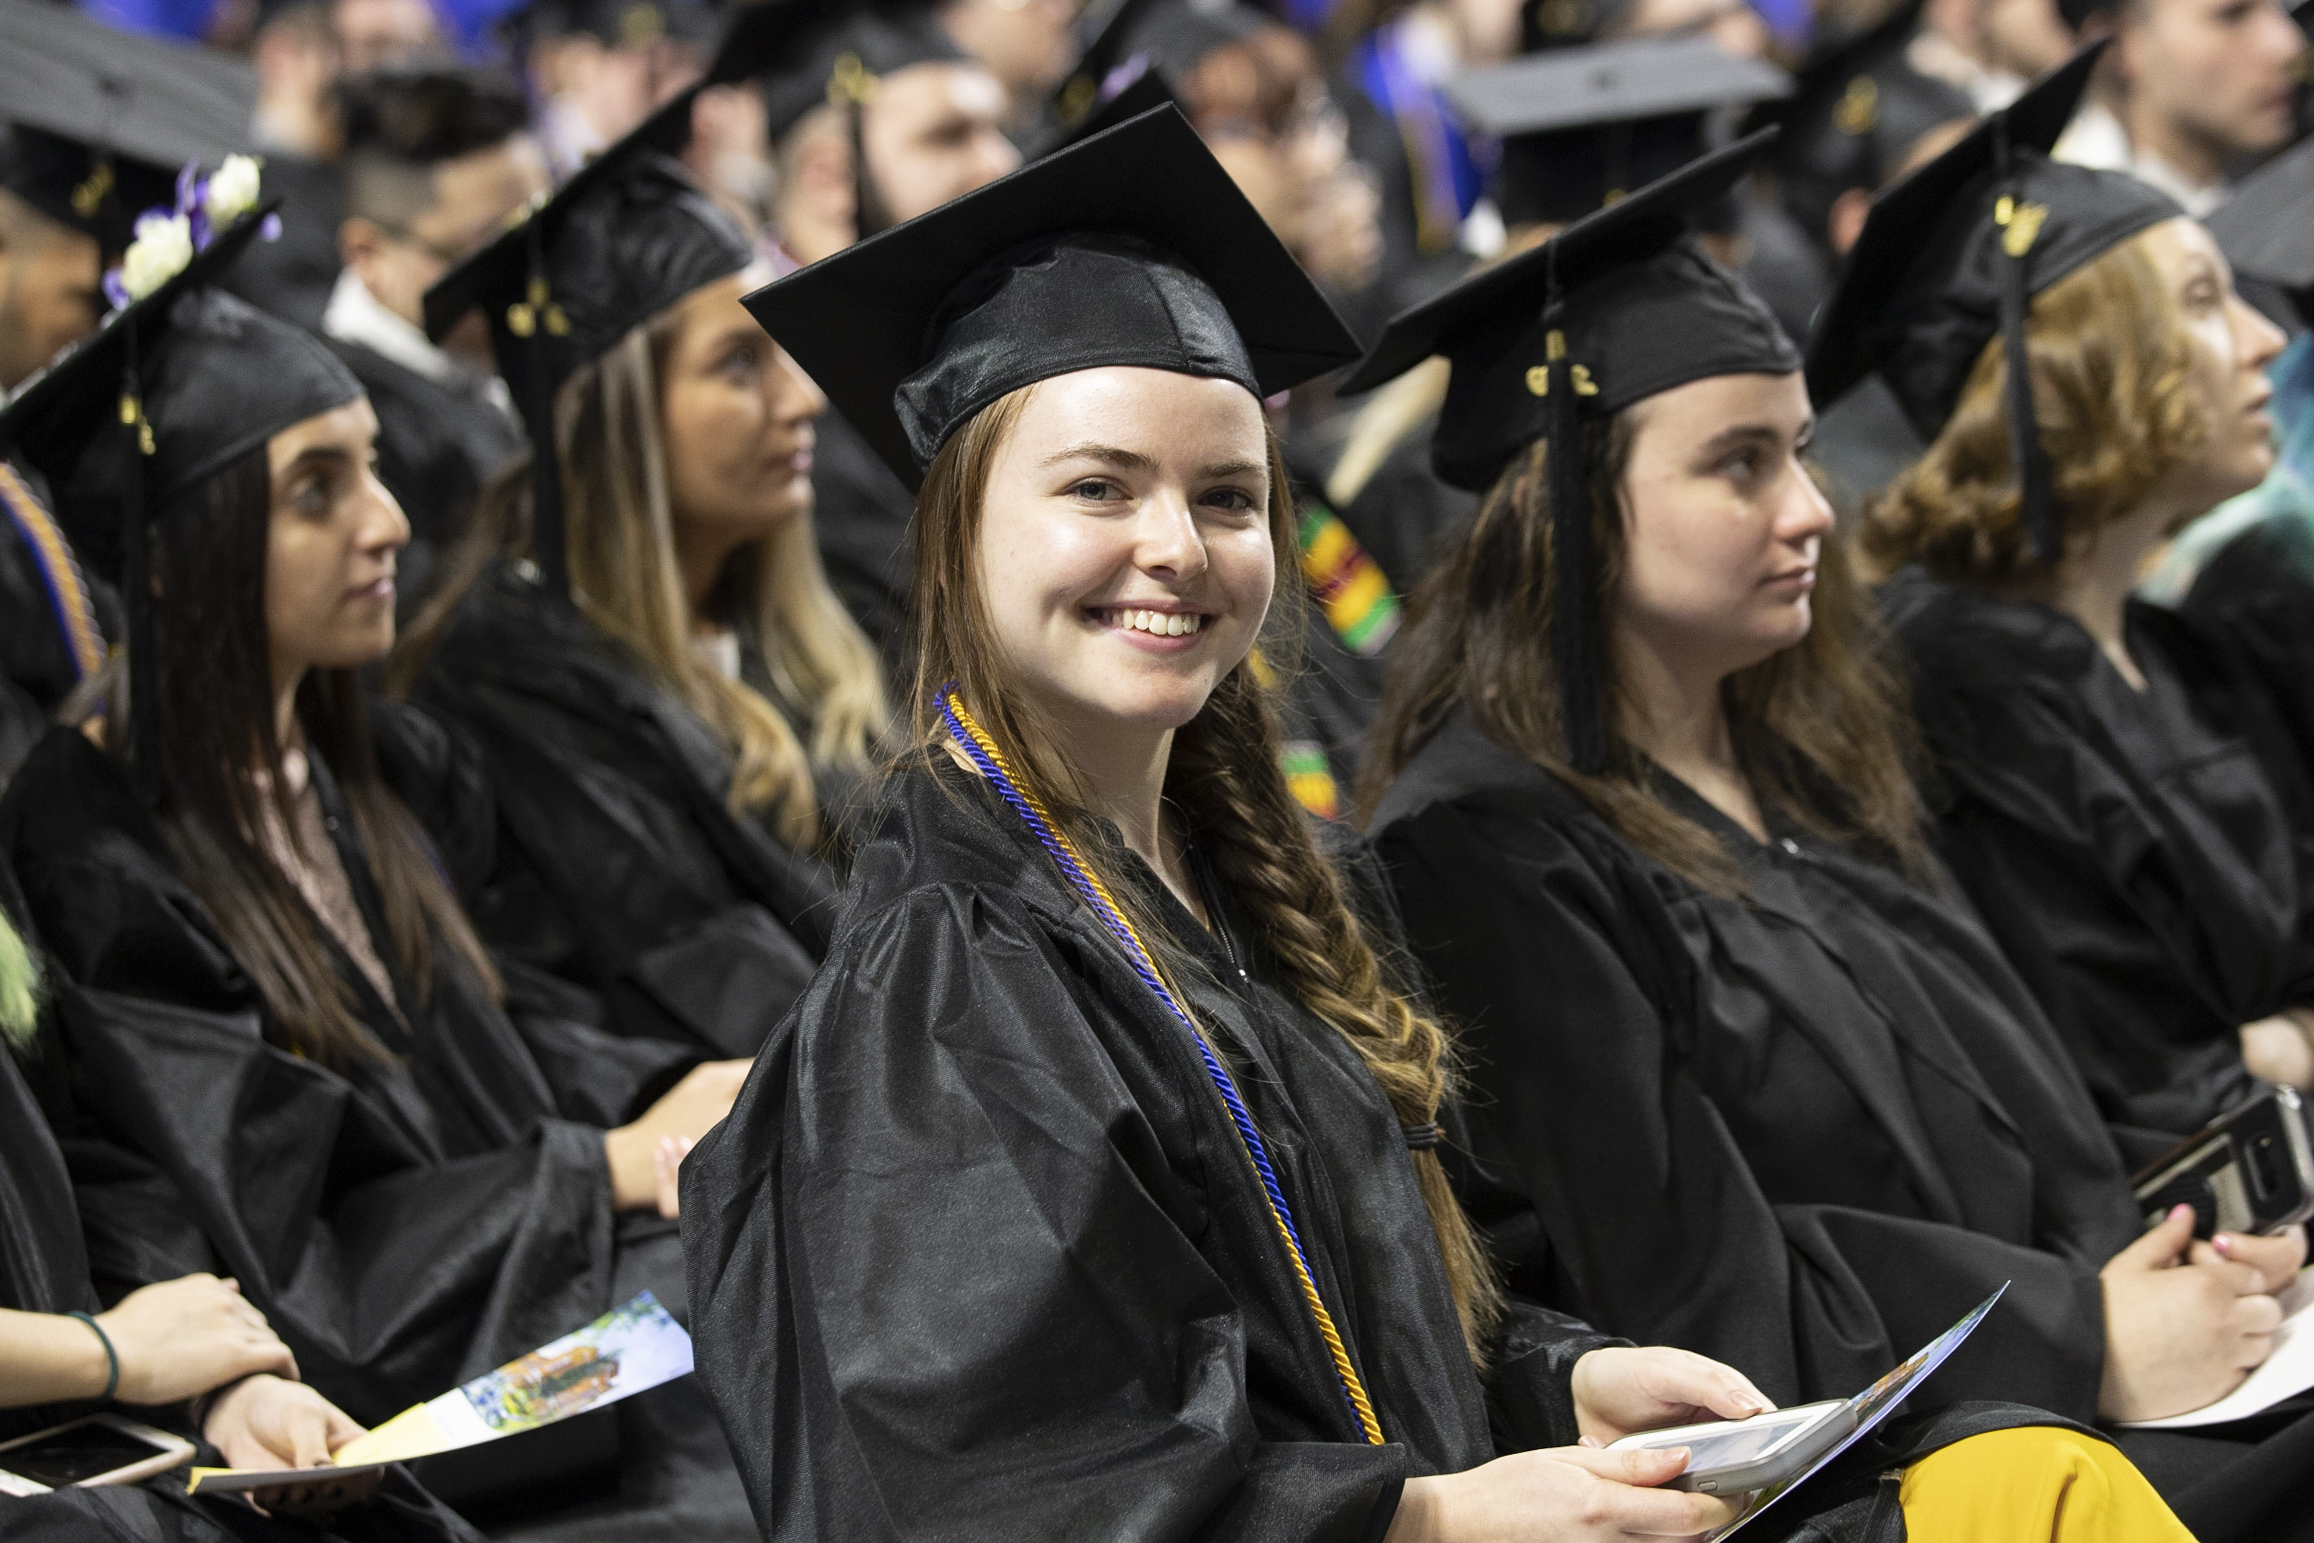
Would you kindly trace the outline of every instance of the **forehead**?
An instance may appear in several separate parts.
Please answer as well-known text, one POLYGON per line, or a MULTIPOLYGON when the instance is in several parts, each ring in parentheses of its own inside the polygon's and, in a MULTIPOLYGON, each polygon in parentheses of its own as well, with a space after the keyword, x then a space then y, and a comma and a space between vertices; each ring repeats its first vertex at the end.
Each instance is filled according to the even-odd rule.
POLYGON ((1752 426, 1793 433, 1810 421, 1812 412, 1803 373, 1783 374, 1748 373, 1713 376, 1676 386, 1633 405, 1634 424, 1642 429, 1650 427, 1677 429, 1683 437, 1706 438, 1728 430, 1752 426))
POLYGON ((977 64, 955 61, 926 61, 897 69, 882 78, 875 100, 877 106, 911 118, 957 113, 970 117, 996 119, 1006 106, 1003 88, 987 70, 977 64))
POLYGON ((1007 449, 1034 460, 1082 444, 1096 444, 1145 456, 1160 462, 1266 461, 1265 421, 1259 401, 1241 385, 1229 380, 1134 366, 1111 366, 1056 375, 1031 387, 1007 449))
POLYGON ((365 394, 345 404, 300 421, 276 432, 268 442, 268 462, 276 473, 294 463, 300 456, 315 452, 338 453, 365 457, 378 429, 375 414, 365 394))

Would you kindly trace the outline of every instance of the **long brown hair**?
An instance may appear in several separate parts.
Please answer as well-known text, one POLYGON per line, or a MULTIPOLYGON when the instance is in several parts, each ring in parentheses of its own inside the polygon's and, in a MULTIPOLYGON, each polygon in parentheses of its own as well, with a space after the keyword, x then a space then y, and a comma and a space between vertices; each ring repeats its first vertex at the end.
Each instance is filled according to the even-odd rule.
MULTIPOLYGON (((1565 759, 1554 635, 1555 596, 1547 445, 1538 439, 1498 477, 1463 539, 1418 589, 1395 649, 1359 794, 1362 817, 1370 819, 1385 790, 1458 707, 1468 710, 1481 733, 1565 782, 1626 840, 1699 886, 1719 895, 1741 892, 1735 862, 1706 828, 1675 812, 1660 795, 1660 770, 1618 731, 1616 705, 1624 700, 1611 647, 1598 648, 1608 754, 1600 776, 1580 775, 1565 759)), ((1822 543, 1811 630, 1802 641, 1729 677, 1721 690, 1735 749, 1758 797, 1819 836, 1873 852, 1913 871, 1926 871, 1920 801, 1908 770, 1914 735, 1899 676, 1885 662, 1885 644, 1837 532, 1822 543)), ((1631 409, 1584 428, 1582 440, 1597 566, 1595 615, 1611 618, 1627 550, 1623 488, 1637 429, 1631 409)))
MULTIPOLYGON (((2194 394, 2184 322, 2140 236, 2119 244, 2032 299, 2027 337, 2037 429, 2047 455, 2059 528, 2067 538, 2088 534, 2134 507, 2152 486, 2199 451, 2207 434, 2206 408, 2194 394)), ((1862 542, 1864 554, 1878 576, 1916 562, 1937 578, 1993 585, 2046 582, 2022 523, 2022 499, 2011 455, 2005 407, 2008 361, 1998 335, 1978 355, 1952 416, 1931 447, 1868 508, 1862 542)))
MULTIPOLYGON (((1218 876, 1252 915, 1263 948, 1293 997, 1343 1036, 1381 1086, 1402 1125, 1433 1123, 1451 1085, 1450 1043, 1445 1030, 1388 980, 1372 942, 1349 906, 1338 873, 1317 853, 1305 815, 1286 785, 1272 705, 1250 658, 1225 677, 1197 716, 1175 733, 1164 793, 1194 831, 1218 876)), ((936 748, 944 735, 935 692, 953 679, 973 712, 1073 842, 1098 866, 1105 846, 1073 790, 1080 786, 1059 736, 1049 732, 1007 665, 982 591, 978 551, 983 505, 992 465, 1034 385, 992 403, 950 438, 930 468, 917 502, 913 614, 918 653, 913 718, 919 743, 936 748)), ((1478 1360, 1500 1312, 1494 1272, 1433 1151, 1411 1154, 1471 1353, 1478 1360)), ((1274 437, 1269 441, 1269 523, 1280 576, 1299 572, 1294 497, 1274 437)), ((1299 586, 1281 582, 1265 632, 1271 643, 1299 637, 1299 586)), ((1162 945, 1165 930, 1116 889, 1136 928, 1162 945)), ((1268 648, 1272 660, 1291 659, 1288 646, 1268 648)))
MULTIPOLYGON (((672 308, 636 328, 565 382, 555 402, 569 570, 575 602, 589 620, 631 651, 648 672, 714 727, 733 757, 728 806, 743 817, 768 814, 787 844, 808 851, 822 836, 812 777, 814 763, 865 772, 887 731, 889 712, 876 653, 827 582, 811 517, 803 512, 728 557, 704 609, 719 620, 752 623, 777 690, 811 712, 812 739, 807 748, 771 700, 713 667, 693 645, 692 615, 675 556, 661 384, 682 321, 672 308)), ((531 482, 527 457, 487 487, 441 587, 420 613, 390 675, 396 691, 413 690, 427 657, 467 591, 493 560, 528 549, 531 482)))
MULTIPOLYGON (((176 872, 206 907, 228 949, 266 1004, 269 1039, 338 1071, 387 1054, 356 1014, 354 989, 335 965, 322 923, 263 843, 269 823, 298 848, 299 824, 276 730, 264 596, 272 490, 266 446, 261 445, 159 514, 151 633, 160 745, 131 744, 124 689, 110 691, 106 744, 146 765, 159 796, 155 814, 176 872)), ((314 669, 304 675, 294 709, 308 749, 334 776, 375 884, 391 952, 424 1003, 441 968, 461 968, 495 998, 499 979, 417 824, 380 775, 358 674, 348 669, 314 669)))

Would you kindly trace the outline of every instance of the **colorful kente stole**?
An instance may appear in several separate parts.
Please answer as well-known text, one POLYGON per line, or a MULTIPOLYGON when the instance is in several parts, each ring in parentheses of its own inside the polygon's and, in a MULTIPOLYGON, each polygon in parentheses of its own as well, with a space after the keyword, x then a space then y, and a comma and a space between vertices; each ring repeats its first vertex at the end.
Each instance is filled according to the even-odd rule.
POLYGON ((1273 1220, 1287 1247, 1303 1295, 1328 1350, 1340 1387, 1368 1444, 1383 1444, 1384 1438, 1366 1392, 1316 1286, 1265 1145, 1231 1075, 1159 971, 1156 962, 1099 877, 1082 862, 1068 838, 1053 824, 1039 800, 1017 784, 1002 753, 965 707, 953 682, 940 689, 940 707, 953 739, 1005 801, 1019 815, 1077 893, 1123 947, 1136 974, 1192 1038, 1260 1182, 1273 1220))

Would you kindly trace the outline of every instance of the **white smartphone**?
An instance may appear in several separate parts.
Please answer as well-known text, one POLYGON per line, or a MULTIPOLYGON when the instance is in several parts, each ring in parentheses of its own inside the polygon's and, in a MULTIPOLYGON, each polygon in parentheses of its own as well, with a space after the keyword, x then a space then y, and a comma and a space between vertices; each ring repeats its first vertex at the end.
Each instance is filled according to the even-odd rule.
POLYGON ((1740 1422, 1714 1422, 1650 1431, 1612 1442, 1610 1450, 1659 1450, 1687 1447, 1691 1452, 1688 1468, 1664 1487, 1730 1496, 1791 1482, 1855 1430, 1856 1416, 1850 1400, 1833 1400, 1768 1412, 1740 1422))
POLYGON ((98 1413, 0 1445, 0 1495, 31 1496, 62 1488, 125 1484, 166 1471, 189 1461, 196 1453, 189 1440, 110 1413, 98 1413))

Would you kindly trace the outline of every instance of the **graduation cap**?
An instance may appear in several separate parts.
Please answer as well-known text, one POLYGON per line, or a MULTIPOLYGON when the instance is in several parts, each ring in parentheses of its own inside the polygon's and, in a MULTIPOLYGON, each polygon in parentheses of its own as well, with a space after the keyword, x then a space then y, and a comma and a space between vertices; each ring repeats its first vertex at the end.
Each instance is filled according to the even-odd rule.
POLYGON ((2288 313, 2274 318, 2297 331, 2314 321, 2314 139, 2308 139, 2275 157, 2238 184, 2224 204, 2203 220, 2247 293, 2268 285, 2286 300, 2288 313))
POLYGON ((1235 381, 1257 396, 1275 394, 1356 357, 1357 343, 1323 296, 1174 107, 1162 106, 746 296, 748 307, 911 489, 950 435, 984 407, 1023 385, 1084 369, 1127 364, 1235 381))
POLYGON ((1079 16, 1075 29, 1079 45, 1075 61, 1051 97, 1052 118, 1066 132, 1077 131, 1094 111, 1115 100, 1122 89, 1148 73, 1146 56, 1141 59, 1142 69, 1126 80, 1111 80, 1135 58, 1127 44, 1153 7, 1163 0, 1097 0, 1079 16))
POLYGON ((29 0, 0 0, 0 179, 0 185, 52 219, 94 236, 108 255, 123 249, 136 214, 171 200, 176 173, 190 159, 212 168, 248 145, 257 91, 255 71, 245 63, 219 54, 114 30, 69 7, 29 0))
POLYGON ((746 74, 757 78, 766 109, 768 136, 775 142, 816 106, 831 104, 857 111, 872 96, 881 77, 917 64, 973 62, 940 25, 932 7, 923 0, 762 0, 735 23, 734 36, 753 21, 752 46, 779 56, 746 74))
MULTIPOLYGON (((260 208, 217 236, 174 276, 107 318, 98 330, 25 386, 0 414, 0 455, 19 455, 45 474, 56 500, 58 517, 86 561, 117 578, 129 619, 132 739, 140 758, 156 745, 147 522, 286 428, 356 399, 363 389, 345 365, 316 338, 216 288, 218 280, 265 225, 278 203, 260 208)), ((140 786, 152 792, 149 759, 138 773, 140 786)))
POLYGON ((2092 44, 2004 109, 1989 115, 1952 148, 1881 193, 1814 332, 1808 367, 1811 396, 1820 409, 1836 400, 1866 374, 1878 370, 1924 442, 1938 437, 1985 345, 2000 335, 2008 360, 2008 419, 2025 523, 2041 561, 2054 563, 2063 547, 2034 411, 2025 329, 2031 298, 2143 229, 2184 213, 2172 199, 2129 175, 2052 162, 2046 154, 2071 119, 2102 45, 2092 44))
POLYGON ((1918 27, 1922 0, 1910 0, 1884 21, 1825 50, 1801 68, 1792 97, 1754 110, 1752 126, 1775 123, 1785 130, 1775 162, 1786 200, 1811 236, 1823 241, 1834 202, 1850 189, 1878 190, 1926 133, 1948 122, 1977 117, 1975 103, 1963 91, 1912 68, 1905 49, 1918 27))
POLYGON ((1730 54, 1705 38, 1646 38, 1556 50, 1460 75, 1446 83, 1445 94, 1466 129, 1503 140, 1492 193, 1507 225, 1562 224, 1582 217, 1692 162, 1706 150, 1707 116, 1711 109, 1781 97, 1791 90, 1791 78, 1770 64, 1730 54))
POLYGON ((1760 131, 1564 228, 1545 243, 1480 272, 1433 299, 1399 314, 1341 388, 1346 394, 1376 387, 1433 355, 1445 354, 1452 369, 1432 448, 1434 469, 1451 485, 1482 491, 1526 445, 1547 440, 1554 569, 1555 634, 1569 763, 1587 776, 1604 765, 1589 497, 1583 470, 1580 425, 1692 381, 1730 374, 1788 374, 1801 369, 1801 358, 1771 311, 1737 277, 1710 259, 1689 235, 1693 217, 1726 194, 1775 141, 1773 128, 1760 131))

